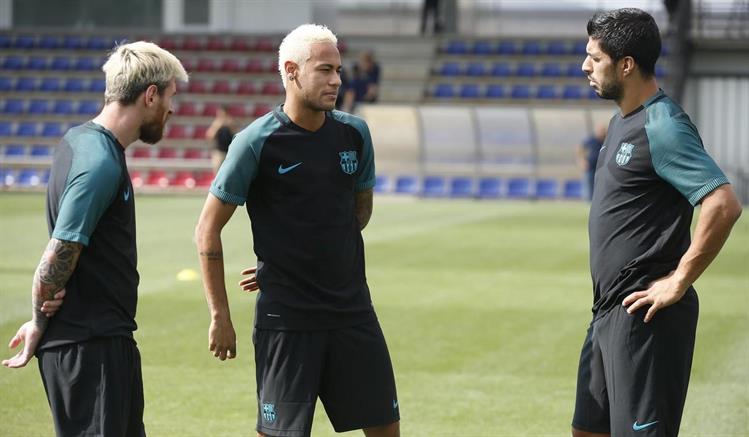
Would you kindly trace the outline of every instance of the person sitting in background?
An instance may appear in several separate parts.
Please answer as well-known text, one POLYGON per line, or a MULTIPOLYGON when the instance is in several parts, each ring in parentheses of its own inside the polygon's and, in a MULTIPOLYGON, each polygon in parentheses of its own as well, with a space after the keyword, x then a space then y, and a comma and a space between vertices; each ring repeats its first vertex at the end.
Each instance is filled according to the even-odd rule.
POLYGON ((235 123, 233 119, 228 113, 224 107, 220 107, 217 111, 216 116, 212 123, 207 130, 205 136, 208 139, 214 140, 214 148, 212 151, 212 165, 214 173, 217 173, 226 156, 230 144, 235 134, 235 123))
POLYGON ((372 103, 377 102, 379 91, 380 68, 374 58, 374 54, 370 51, 360 53, 358 62, 353 65, 351 78, 344 93, 344 100, 342 110, 350 113, 354 111, 358 102, 372 103))
POLYGON ((592 198, 594 176, 600 150, 606 137, 607 129, 607 125, 603 124, 596 125, 594 133, 587 137, 583 142, 577 146, 577 150, 578 166, 584 171, 583 190, 584 198, 590 201, 592 198))

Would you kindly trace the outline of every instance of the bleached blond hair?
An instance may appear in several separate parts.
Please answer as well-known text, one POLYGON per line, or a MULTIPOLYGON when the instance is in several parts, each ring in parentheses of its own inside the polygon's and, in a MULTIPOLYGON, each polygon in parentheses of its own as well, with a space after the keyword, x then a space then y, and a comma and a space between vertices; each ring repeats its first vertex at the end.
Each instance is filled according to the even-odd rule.
POLYGON ((280 45, 278 53, 278 68, 285 89, 287 85, 287 78, 284 65, 287 61, 294 62, 301 69, 311 55, 311 45, 315 43, 331 43, 337 46, 337 36, 324 25, 310 24, 303 24, 286 35, 280 45))
POLYGON ((156 85, 161 95, 173 80, 188 82, 188 75, 180 61, 171 53, 150 42, 140 41, 131 43, 122 45, 115 48, 105 63, 102 68, 106 78, 105 104, 116 101, 124 105, 134 104, 140 94, 144 92, 150 85, 156 85))

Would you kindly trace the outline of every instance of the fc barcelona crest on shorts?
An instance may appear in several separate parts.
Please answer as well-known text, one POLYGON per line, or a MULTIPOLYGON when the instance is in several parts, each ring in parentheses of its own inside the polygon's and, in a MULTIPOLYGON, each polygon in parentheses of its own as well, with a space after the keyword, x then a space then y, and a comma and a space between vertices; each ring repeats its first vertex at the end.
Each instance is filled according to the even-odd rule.
POLYGON ((623 166, 630 162, 632 155, 635 145, 627 142, 621 144, 620 148, 616 156, 616 162, 619 166, 623 166))
POLYGON ((339 155, 341 158, 340 164, 343 172, 350 175, 357 171, 358 163, 358 159, 357 161, 356 151, 347 151, 343 152, 340 152, 339 155))

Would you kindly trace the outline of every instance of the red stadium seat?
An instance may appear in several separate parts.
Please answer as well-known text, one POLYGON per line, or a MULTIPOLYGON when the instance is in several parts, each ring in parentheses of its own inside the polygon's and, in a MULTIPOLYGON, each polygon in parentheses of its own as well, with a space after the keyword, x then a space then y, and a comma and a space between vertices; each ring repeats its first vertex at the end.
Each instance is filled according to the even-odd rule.
POLYGON ((212 171, 204 171, 196 175, 196 186, 201 187, 205 187, 210 186, 214 178, 214 175, 212 171))
POLYGON ((166 174, 163 170, 154 170, 149 173, 148 178, 146 182, 147 185, 158 186, 163 188, 169 186, 169 180, 166 174))
POLYGON ((203 58, 198 60, 195 70, 201 72, 211 72, 216 70, 216 66, 214 60, 212 59, 207 58, 203 58))
POLYGON ((133 150, 132 158, 144 158, 146 159, 151 157, 151 148, 149 147, 138 147, 133 150))
POLYGON ((189 82, 188 88, 188 92, 191 93, 198 93, 202 94, 207 92, 207 87, 204 81, 195 79, 194 79, 189 82))
POLYGON ((266 95, 281 95, 283 91, 281 90, 283 89, 282 85, 275 81, 269 81, 264 83, 261 90, 261 94, 266 95))
POLYGON ((269 105, 260 103, 256 105, 252 113, 253 117, 260 117, 266 114, 271 111, 272 111, 273 107, 269 105))
POLYGON ((227 107, 227 113, 233 117, 238 117, 243 118, 247 116, 247 112, 244 104, 232 104, 227 107))
POLYGON ((176 115, 183 116, 197 116, 198 112, 195 103, 191 102, 182 102, 179 106, 176 112, 176 115))
POLYGON ((237 94, 244 95, 252 95, 257 93, 257 89, 254 82, 248 81, 243 81, 238 84, 237 90, 237 94))
POLYGON ((274 59, 267 62, 265 71, 268 73, 278 73, 278 59, 274 59))
POLYGON ((200 39, 193 37, 187 37, 183 39, 181 47, 182 50, 198 51, 203 49, 203 43, 200 39))
POLYGON ((172 139, 183 139, 187 137, 187 131, 185 126, 181 125, 174 124, 169 127, 166 137, 172 139))
MULTIPOLYGON (((186 149, 183 155, 183 159, 204 159, 207 157, 206 154, 206 150, 200 149, 186 149)), ((205 137, 200 137, 203 138, 205 137)))
POLYGON ((251 48, 247 41, 244 37, 236 37, 234 38, 233 38, 230 44, 230 50, 235 51, 249 51, 251 48))
POLYGON ((240 62, 236 59, 224 59, 221 63, 220 70, 223 72, 237 72, 241 71, 240 62))
POLYGON ((219 105, 215 103, 205 103, 203 107, 202 114, 204 116, 211 117, 215 117, 218 109, 219 105))
POLYGON ((169 37, 163 37, 159 40, 158 44, 160 47, 166 50, 172 51, 176 49, 177 47, 176 41, 173 38, 169 37))
POLYGON ((260 59, 256 59, 252 58, 254 59, 249 59, 246 64, 245 67, 244 71, 248 73, 263 73, 264 69, 262 61, 260 59))
POLYGON ((213 84, 211 92, 215 94, 228 94, 232 93, 231 85, 229 81, 225 80, 216 80, 213 84))
POLYGON ((277 48, 275 43, 271 40, 267 38, 259 38, 255 43, 253 47, 254 51, 265 52, 274 52, 277 48))
POLYGON ((223 51, 227 49, 227 46, 225 41, 223 38, 214 36, 209 38, 205 48, 210 51, 223 51))
POLYGON ((201 126, 194 126, 194 128, 192 138, 195 139, 205 139, 205 135, 208 129, 208 126, 203 125, 201 126))
POLYGON ((177 151, 175 148, 167 147, 159 147, 157 157, 160 159, 176 159, 178 156, 177 151))
POLYGON ((188 73, 196 70, 196 62, 192 59, 182 59, 180 60, 183 66, 188 73))
POLYGON ((134 170, 136 171, 130 171, 129 173, 131 180, 133 186, 137 188, 142 186, 144 181, 140 171, 134 170))
POLYGON ((187 188, 194 188, 196 184, 196 181, 191 171, 178 171, 175 176, 171 183, 172 186, 183 186, 187 188))

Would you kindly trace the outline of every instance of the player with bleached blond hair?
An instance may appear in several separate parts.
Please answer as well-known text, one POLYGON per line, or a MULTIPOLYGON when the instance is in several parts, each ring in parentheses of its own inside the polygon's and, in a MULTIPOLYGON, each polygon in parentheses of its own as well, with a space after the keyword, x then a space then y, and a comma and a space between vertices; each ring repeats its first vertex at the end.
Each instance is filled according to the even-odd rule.
POLYGON ((279 48, 279 69, 286 91, 285 103, 252 123, 235 137, 207 197, 196 231, 205 292, 211 316, 209 350, 221 360, 236 357, 236 338, 230 315, 225 284, 221 231, 239 205, 246 203, 251 220, 257 267, 243 272, 251 275, 240 283, 246 291, 260 290, 257 298, 254 336, 258 409, 257 430, 260 436, 310 436, 316 398, 320 398, 336 432, 362 429, 368 437, 394 437, 399 435, 399 409, 392 366, 383 334, 373 308, 365 274, 363 242, 361 232, 371 217, 374 182, 374 152, 368 126, 360 118, 334 110, 340 79, 341 60, 335 35, 324 26, 305 24, 287 34, 279 48))
POLYGON ((69 130, 56 148, 47 191, 47 216, 50 239, 34 276, 32 288, 32 320, 23 324, 11 341, 13 349, 23 342, 23 349, 2 364, 10 368, 24 367, 36 353, 42 379, 58 435, 145 436, 143 420, 144 402, 140 355, 133 337, 139 278, 137 270, 134 194, 125 159, 124 148, 139 139, 152 145, 161 139, 166 122, 172 112, 171 100, 176 92, 176 81, 188 81, 187 73, 176 57, 152 43, 135 42, 115 48, 102 68, 106 77, 105 106, 94 119, 69 130))

